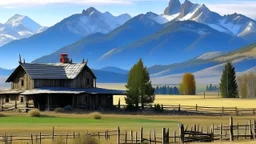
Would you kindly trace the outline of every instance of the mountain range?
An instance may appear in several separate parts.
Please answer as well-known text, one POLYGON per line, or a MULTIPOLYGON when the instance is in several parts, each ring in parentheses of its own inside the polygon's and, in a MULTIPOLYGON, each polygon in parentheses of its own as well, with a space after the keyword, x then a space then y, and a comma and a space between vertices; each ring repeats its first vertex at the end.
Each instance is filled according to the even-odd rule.
POLYGON ((70 16, 44 31, 24 39, 13 41, 0 47, 0 61, 7 59, 11 61, 7 63, 1 63, 0 67, 9 68, 14 68, 17 64, 19 53, 29 62, 38 63, 49 63, 58 62, 60 53, 68 53, 70 58, 75 62, 80 62, 84 58, 89 60, 89 66, 93 68, 100 82, 126 82, 129 68, 140 58, 142 58, 152 78, 153 83, 178 83, 175 79, 180 80, 183 73, 188 72, 194 73, 199 82, 204 83, 218 83, 219 78, 225 62, 232 61, 236 68, 238 75, 247 72, 256 70, 256 66, 255 62, 256 58, 255 50, 256 36, 256 21, 244 15, 235 13, 233 14, 221 15, 212 11, 203 4, 195 4, 188 0, 181 4, 179 0, 170 0, 168 6, 163 10, 163 14, 158 14, 149 12, 132 17, 126 13, 119 16, 114 16, 108 12, 103 13, 92 7, 82 11, 82 13, 70 16))
POLYGON ((17 14, 15 14, 15 15, 8 19, 6 23, 4 24, 0 24, 0 46, 2 46, 14 40, 22 39, 23 38, 27 38, 35 34, 42 32, 48 28, 43 26, 42 26, 30 18, 29 17, 17 14))
POLYGON ((111 31, 120 26, 124 23, 131 18, 129 14, 125 14, 118 16, 113 16, 108 12, 102 13, 91 7, 86 10, 84 10, 79 14, 75 14, 66 18, 43 32, 34 35, 28 38, 23 39, 19 40, 13 41, 1 47, 0 46, 0 51, 1 55, 0 60, 7 59, 11 60, 7 63, 1 63, 0 67, 9 68, 14 68, 17 64, 18 59, 18 55, 21 54, 27 61, 31 61, 37 58, 51 53, 65 46, 73 43, 87 36, 98 33, 105 34, 111 31))

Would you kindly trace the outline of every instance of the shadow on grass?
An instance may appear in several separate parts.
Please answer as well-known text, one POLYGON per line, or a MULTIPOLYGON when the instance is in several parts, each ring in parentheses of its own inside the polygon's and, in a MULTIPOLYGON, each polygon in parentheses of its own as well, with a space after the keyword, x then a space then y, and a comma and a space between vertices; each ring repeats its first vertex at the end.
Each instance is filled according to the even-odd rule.
POLYGON ((1 113, 0 112, 0 117, 6 117, 6 115, 5 115, 1 113))
POLYGON ((42 116, 41 114, 39 118, 56 118, 56 116, 48 115, 42 114, 42 116))

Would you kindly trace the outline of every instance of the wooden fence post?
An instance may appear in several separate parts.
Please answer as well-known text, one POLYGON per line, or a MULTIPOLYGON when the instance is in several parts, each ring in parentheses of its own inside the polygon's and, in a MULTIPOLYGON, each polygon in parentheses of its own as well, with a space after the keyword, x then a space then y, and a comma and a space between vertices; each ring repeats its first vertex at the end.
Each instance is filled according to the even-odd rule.
POLYGON ((185 135, 184 132, 184 125, 182 124, 180 124, 180 143, 183 144, 184 142, 185 135))
POLYGON ((68 144, 68 134, 67 132, 66 139, 66 144, 68 144))
POLYGON ((234 141, 234 137, 232 136, 234 136, 233 131, 233 117, 230 117, 230 127, 229 125, 230 129, 230 141, 234 141))
POLYGON ((140 143, 142 143, 144 141, 143 136, 143 127, 141 127, 140 132, 140 143))
POLYGON ((40 131, 39 138, 39 143, 42 144, 42 136, 40 131))
POLYGON ((240 127, 238 122, 237 125, 237 139, 239 139, 240 132, 239 129, 240 127))
POLYGON ((182 111, 181 110, 181 105, 179 104, 178 108, 178 112, 182 111))
POLYGON ((33 144, 33 135, 31 133, 31 144, 33 144))
POLYGON ((254 119, 253 130, 253 138, 255 141, 256 128, 256 121, 254 119))
POLYGON ((125 137, 124 140, 126 144, 127 142, 127 131, 125 131, 125 137))
POLYGON ((252 123, 250 119, 249 121, 249 130, 251 137, 250 135, 250 139, 253 139, 253 133, 252 130, 253 132, 252 127, 252 123))
POLYGON ((253 115, 255 115, 255 109, 253 109, 253 115))
POLYGON ((118 127, 117 132, 117 144, 120 144, 120 127, 118 127))
POLYGON ((165 139, 166 141, 165 137, 165 133, 166 129, 164 127, 162 130, 162 144, 166 144, 166 142, 165 139))
POLYGON ((151 130, 150 128, 148 138, 149 144, 151 144, 151 130))
POLYGON ((221 122, 220 129, 220 140, 222 140, 222 139, 223 131, 222 133, 223 128, 223 124, 221 122))
POLYGON ((224 107, 222 107, 222 116, 224 116, 224 107))
POLYGON ((52 140, 54 140, 54 134, 55 136, 54 131, 54 126, 52 129, 52 140))
POLYGON ((131 129, 130 134, 130 140, 132 144, 133 144, 133 131, 131 129))
POLYGON ((157 131, 153 130, 153 134, 154 144, 157 144, 156 139, 156 132, 157 131))
POLYGON ((236 106, 235 109, 235 115, 238 116, 239 114, 239 112, 236 106))
POLYGON ((170 131, 168 127, 167 129, 166 136, 166 140, 167 144, 169 144, 169 133, 170 131))
POLYGON ((174 139, 174 143, 176 143, 176 131, 174 131, 174 137, 173 135, 174 139))
POLYGON ((138 142, 138 136, 136 131, 135 133, 135 144, 139 143, 138 142))
POLYGON ((196 103, 196 111, 198 111, 198 105, 196 103))

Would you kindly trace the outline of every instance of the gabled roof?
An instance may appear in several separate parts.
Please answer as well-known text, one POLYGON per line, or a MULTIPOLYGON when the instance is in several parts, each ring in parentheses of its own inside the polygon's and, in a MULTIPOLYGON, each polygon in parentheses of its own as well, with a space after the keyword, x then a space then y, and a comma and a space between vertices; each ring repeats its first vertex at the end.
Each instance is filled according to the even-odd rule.
POLYGON ((21 68, 25 70, 28 75, 33 79, 73 79, 77 77, 84 68, 86 69, 92 74, 93 78, 97 78, 96 77, 89 67, 85 64, 87 63, 71 63, 73 64, 67 63, 63 63, 45 64, 39 64, 25 63, 21 63, 9 77, 6 81, 6 82, 10 82, 11 80, 15 75, 21 68))

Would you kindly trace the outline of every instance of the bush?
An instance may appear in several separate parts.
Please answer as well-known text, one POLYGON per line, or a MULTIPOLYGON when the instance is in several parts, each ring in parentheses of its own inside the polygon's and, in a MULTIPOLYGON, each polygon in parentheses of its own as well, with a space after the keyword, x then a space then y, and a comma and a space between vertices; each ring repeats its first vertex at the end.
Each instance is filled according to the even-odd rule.
POLYGON ((102 114, 98 112, 94 112, 90 114, 92 118, 97 119, 101 119, 103 117, 101 116, 102 114))
POLYGON ((94 138, 96 137, 86 136, 81 136, 77 138, 76 137, 73 141, 73 144, 100 144, 98 139, 94 138))
POLYGON ((155 104, 154 107, 154 111, 159 112, 163 112, 163 105, 157 104, 155 104))
POLYGON ((29 111, 29 113, 30 117, 40 117, 40 111, 37 109, 33 109, 29 111))
POLYGON ((126 107, 126 111, 134 112, 139 110, 134 106, 135 105, 130 104, 129 103, 126 107))
POLYGON ((60 107, 57 108, 56 107, 54 111, 57 113, 61 113, 64 112, 64 109, 60 107))

